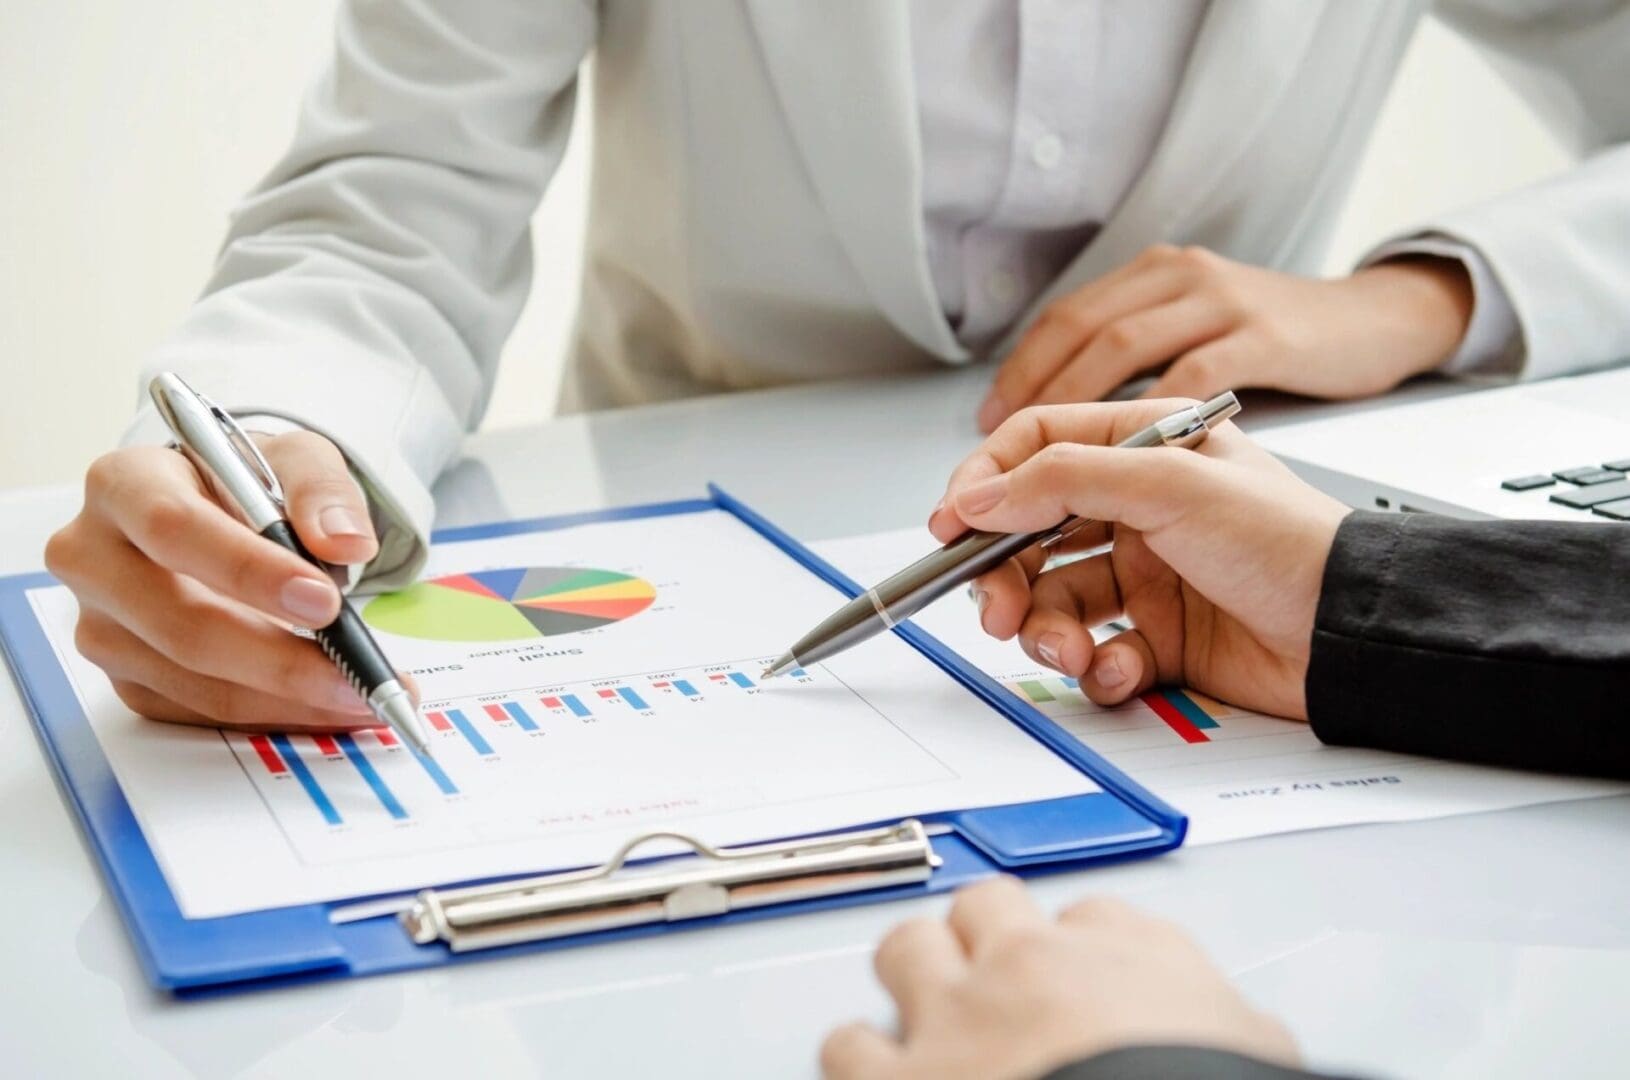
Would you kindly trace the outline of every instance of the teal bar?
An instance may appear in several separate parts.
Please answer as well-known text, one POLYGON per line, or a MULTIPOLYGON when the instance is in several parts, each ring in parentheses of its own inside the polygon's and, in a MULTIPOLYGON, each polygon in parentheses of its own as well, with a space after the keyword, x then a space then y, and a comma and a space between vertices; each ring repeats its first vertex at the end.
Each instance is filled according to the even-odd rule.
POLYGON ((1173 689, 1165 692, 1167 698, 1179 712, 1197 728, 1204 729, 1215 729, 1220 726, 1217 721, 1204 712, 1194 701, 1181 691, 1173 689))

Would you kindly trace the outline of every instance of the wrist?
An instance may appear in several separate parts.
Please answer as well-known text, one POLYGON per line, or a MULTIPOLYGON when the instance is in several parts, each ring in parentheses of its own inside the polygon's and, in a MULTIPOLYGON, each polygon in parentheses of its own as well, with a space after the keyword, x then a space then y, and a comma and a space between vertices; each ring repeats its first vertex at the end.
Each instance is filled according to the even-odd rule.
POLYGON ((1391 358, 1404 368, 1402 377, 1435 369, 1456 353, 1470 324, 1476 297, 1469 272, 1459 260, 1425 255, 1407 255, 1368 266, 1354 273, 1348 280, 1370 303, 1365 305, 1374 320, 1366 330, 1386 345, 1391 358))

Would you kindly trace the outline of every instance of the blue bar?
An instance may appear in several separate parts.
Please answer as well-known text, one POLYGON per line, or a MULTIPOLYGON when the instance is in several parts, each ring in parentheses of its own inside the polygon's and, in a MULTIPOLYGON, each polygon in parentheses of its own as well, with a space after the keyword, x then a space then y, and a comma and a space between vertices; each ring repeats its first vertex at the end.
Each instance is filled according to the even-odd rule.
POLYGON ((511 702, 503 704, 504 709, 518 724, 525 731, 535 731, 539 729, 535 723, 519 704, 511 702))
POLYGON ((1185 694, 1178 690, 1171 690, 1164 693, 1167 698, 1179 712, 1197 728, 1204 730, 1218 728, 1220 725, 1185 694))
POLYGON ((477 731, 460 710, 448 710, 446 714, 449 719, 466 738, 478 754, 485 756, 492 755, 493 751, 491 747, 477 731))
POLYGON ((746 688, 750 688, 754 685, 748 677, 739 672, 732 672, 730 675, 731 680, 741 687, 746 688))
POLYGON ((807 672, 800 667, 796 667, 789 673, 794 677, 798 678, 807 677, 807 672))
POLYGON ((584 706, 578 698, 574 695, 562 695, 561 700, 570 710, 573 714, 579 717, 587 717, 591 715, 590 710, 584 706))
POLYGON ((1075 678, 1066 676, 1061 678, 1061 681, 1067 686, 1073 689, 1079 689, 1079 681, 1075 678))
POLYGON ((334 737, 336 742, 374 792, 393 819, 402 820, 409 816, 372 764, 366 757, 349 734, 341 734, 334 737))
POLYGON ((434 760, 420 753, 411 746, 406 746, 445 796, 458 794, 458 788, 434 760))
POLYGON ((683 680, 675 680, 672 685, 678 689, 686 696, 699 696, 697 691, 690 682, 683 680))
POLYGON ((272 734, 270 739, 286 764, 329 825, 342 825, 342 818, 284 734, 272 734))
POLYGON ((628 703, 638 710, 645 711, 650 707, 645 702, 633 689, 626 687, 619 687, 618 692, 628 703))

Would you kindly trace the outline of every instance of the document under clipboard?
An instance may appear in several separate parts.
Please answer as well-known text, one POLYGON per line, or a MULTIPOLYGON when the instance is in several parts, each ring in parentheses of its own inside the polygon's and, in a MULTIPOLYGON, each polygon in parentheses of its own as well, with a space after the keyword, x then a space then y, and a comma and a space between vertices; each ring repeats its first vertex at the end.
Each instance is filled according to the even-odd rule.
MULTIPOLYGON (((151 983, 181 996, 430 967, 488 956, 506 955, 944 892, 994 873, 1030 873, 1158 854, 1182 843, 1186 818, 909 622, 894 630, 972 694, 1096 783, 1100 790, 1079 796, 939 813, 903 821, 859 822, 834 831, 715 848, 705 837, 636 832, 606 863, 579 869, 426 889, 412 896, 366 897, 194 920, 184 916, 25 594, 54 581, 43 573, 0 580, 0 640, 64 792, 79 818, 151 983), (641 849, 654 840, 667 844, 664 855, 642 858, 641 849)), ((436 543, 557 529, 586 522, 719 509, 737 518, 818 577, 853 597, 861 588, 740 501, 713 486, 709 498, 437 532, 436 543)))

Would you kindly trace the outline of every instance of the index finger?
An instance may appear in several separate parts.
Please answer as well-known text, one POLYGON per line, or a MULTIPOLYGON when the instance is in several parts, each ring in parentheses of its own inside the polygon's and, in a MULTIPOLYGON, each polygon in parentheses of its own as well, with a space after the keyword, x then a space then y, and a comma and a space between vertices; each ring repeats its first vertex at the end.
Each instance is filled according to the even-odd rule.
POLYGON ((1015 469, 1047 446, 1058 443, 1106 446, 1115 444, 1184 407, 1196 404, 1192 399, 1171 398, 1118 402, 1054 405, 1029 408, 1016 413, 987 438, 981 446, 953 470, 941 503, 930 518, 929 529, 942 542, 949 542, 970 527, 955 511, 955 493, 985 479, 1015 469))
POLYGON ((258 534, 205 494, 196 472, 186 459, 170 450, 155 448, 149 453, 130 453, 102 467, 88 480, 100 513, 147 558, 168 570, 192 577, 213 591, 246 604, 273 617, 315 628, 331 623, 340 604, 338 588, 319 568, 258 534))

